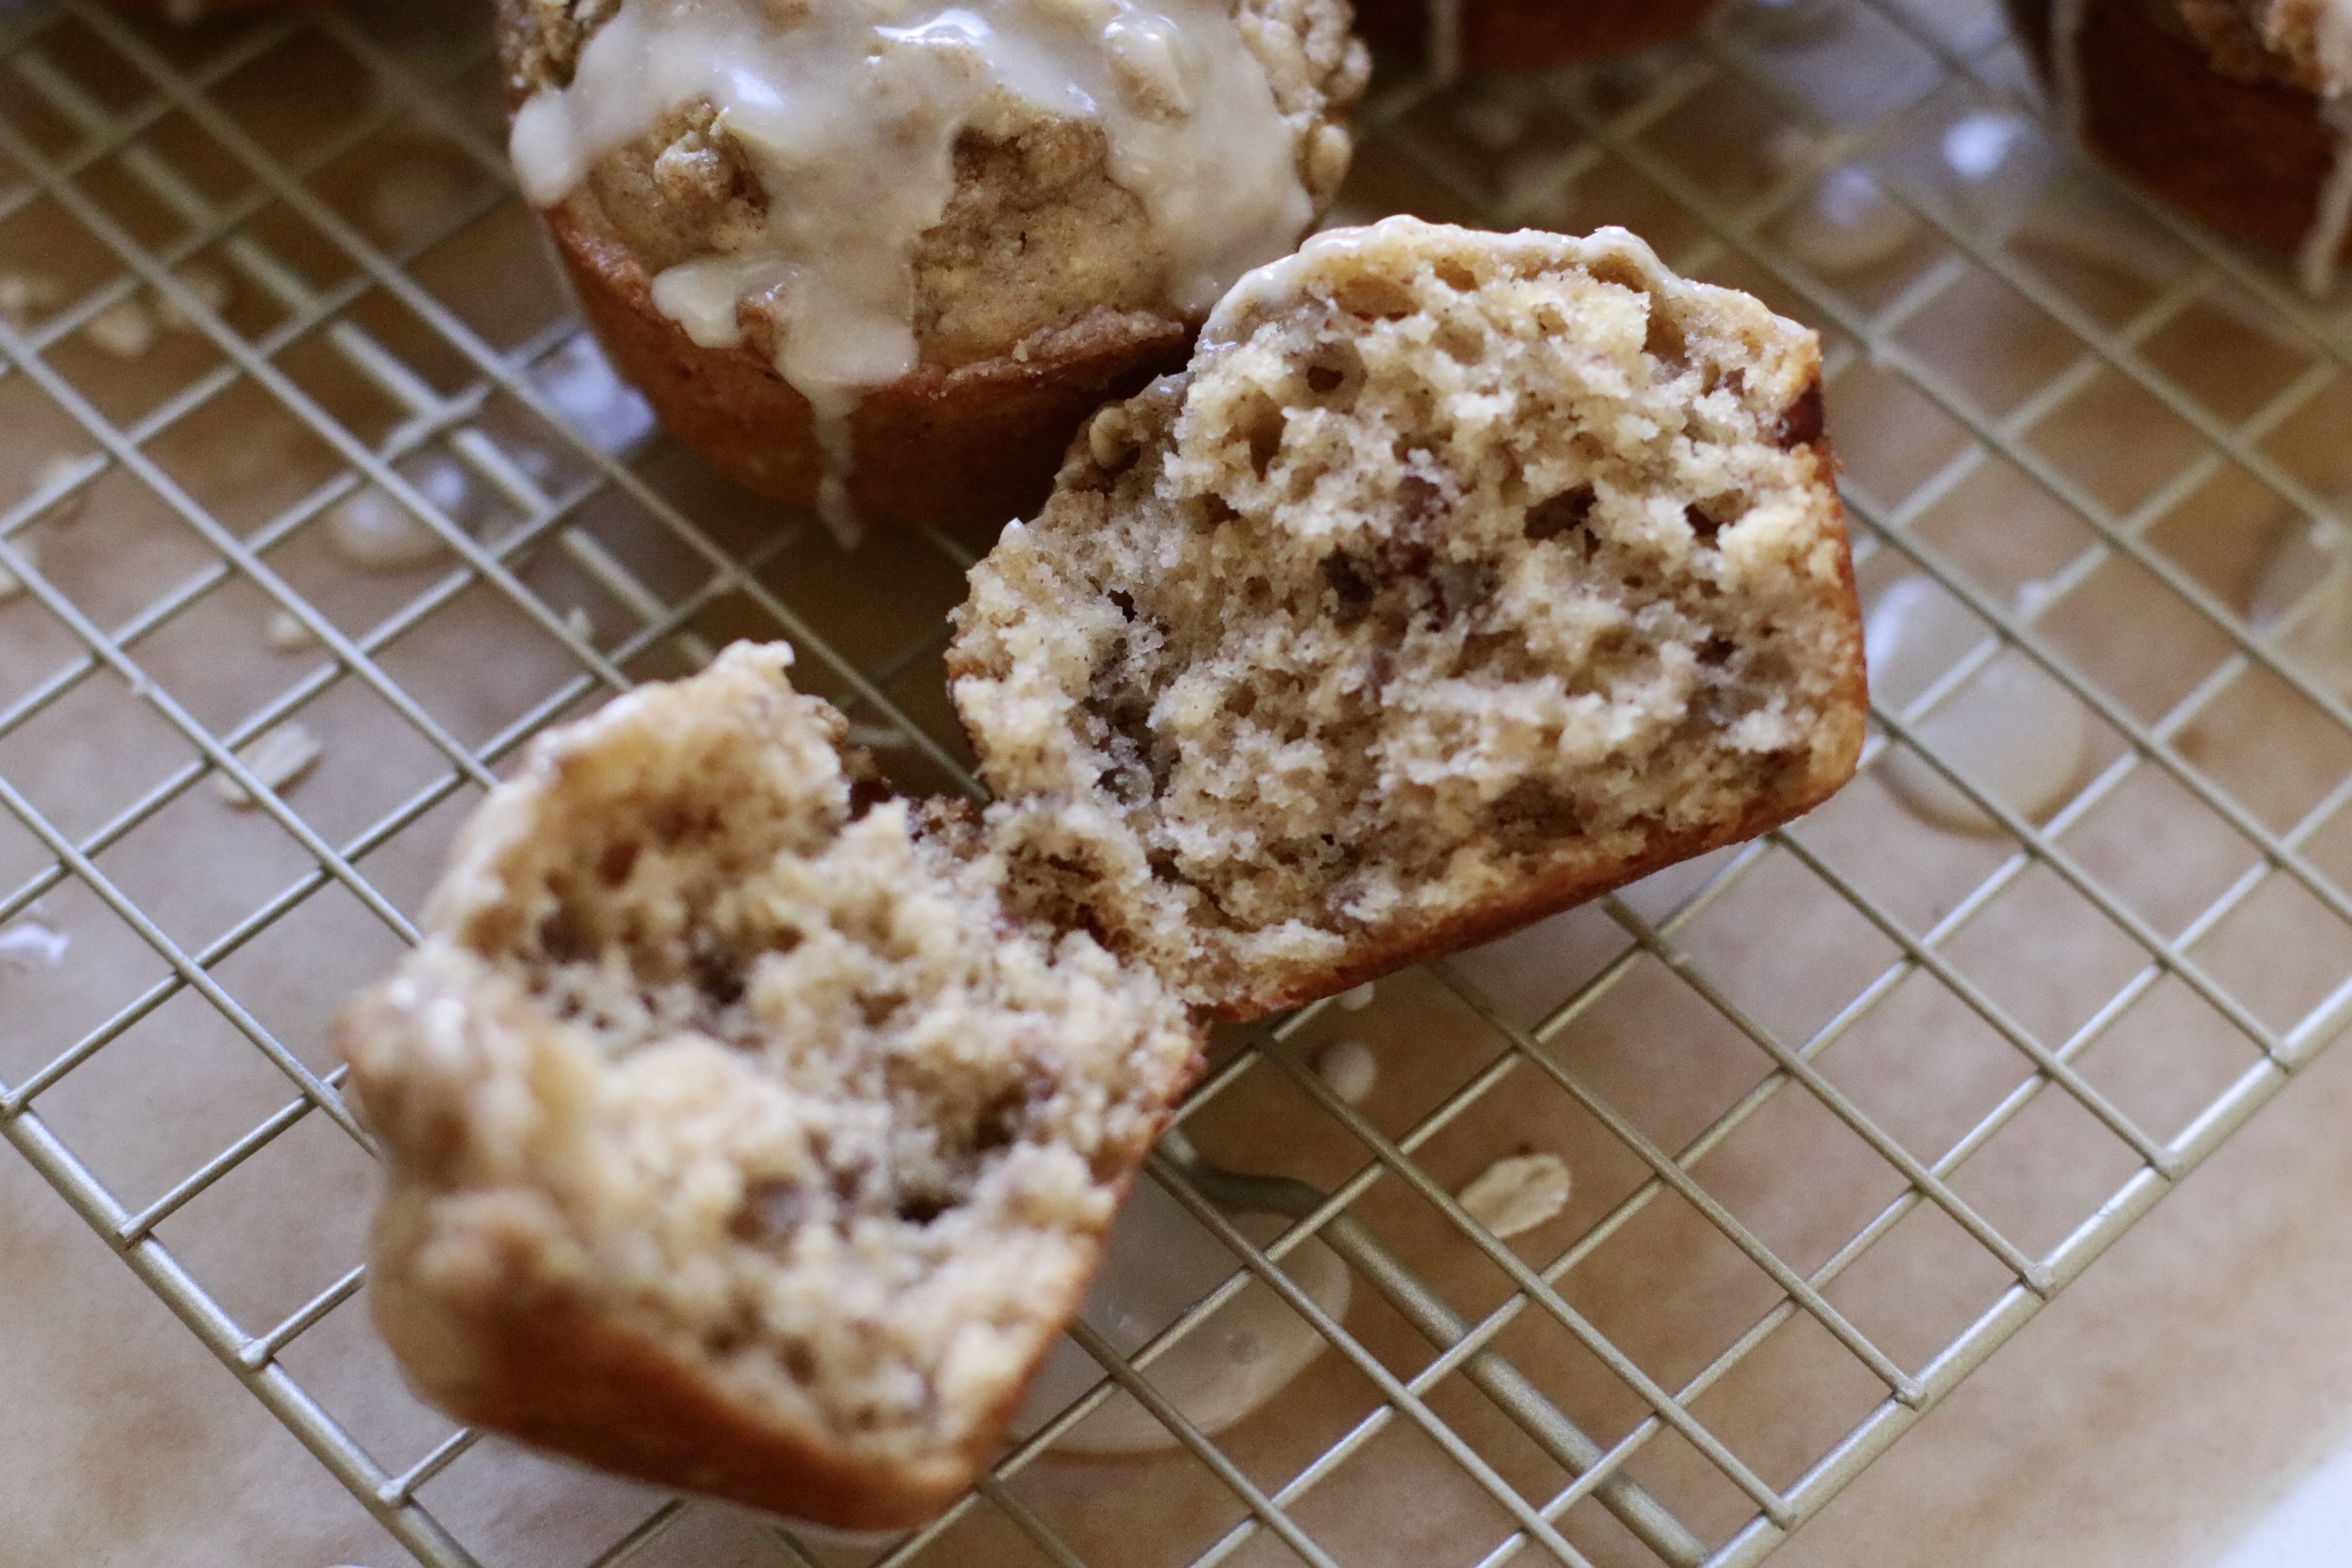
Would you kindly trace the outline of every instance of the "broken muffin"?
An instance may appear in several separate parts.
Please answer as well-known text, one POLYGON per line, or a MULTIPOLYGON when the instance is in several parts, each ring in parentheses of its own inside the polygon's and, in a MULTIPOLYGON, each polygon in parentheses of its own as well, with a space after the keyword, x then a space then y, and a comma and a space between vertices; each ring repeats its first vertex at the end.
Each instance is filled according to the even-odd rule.
POLYGON ((790 689, 787 649, 736 647, 700 677, 635 694, 544 740, 465 831, 416 952, 342 1022, 355 1091, 392 1164, 371 1275, 379 1324, 420 1390, 458 1416, 628 1474, 839 1527, 886 1528, 927 1518, 970 1481, 1097 1264, 1114 1208, 1200 1061, 1192 1016, 1255 1016, 1503 931, 1805 811, 1852 773, 1864 730, 1861 637, 1811 336, 1744 296, 1676 279, 1632 236, 1479 235, 1398 219, 1328 237, 1245 279, 1215 311, 1192 368, 1097 416, 1069 456, 1052 502, 975 568, 950 658, 955 698, 997 800, 987 811, 889 798, 830 707, 790 689))
POLYGON ((420 1392, 459 1418, 625 1473, 843 1528, 905 1526, 932 1514, 969 1483, 1095 1269, 1114 1209, 1198 1060, 1187 1014, 1145 969, 1122 966, 1088 936, 1055 932, 1008 911, 968 812, 886 798, 831 706, 790 689, 788 648, 738 646, 693 679, 639 691, 545 739, 467 827, 425 921, 426 940, 341 1021, 354 1090, 391 1168, 370 1274, 376 1321, 420 1392))
POLYGON ((986 821, 1015 900, 1035 916, 1088 931, 1216 1016, 1245 1019, 1337 992, 1413 961, 1492 937, 1679 860, 1758 834, 1817 805, 1852 775, 1864 735, 1866 699, 1858 607, 1823 418, 1817 339, 1742 294, 1676 279, 1630 233, 1485 235, 1403 218, 1328 234, 1243 281, 1213 316, 1192 367, 1094 418, 1035 523, 1013 528, 974 572, 950 658, 954 698, 995 799, 986 821))

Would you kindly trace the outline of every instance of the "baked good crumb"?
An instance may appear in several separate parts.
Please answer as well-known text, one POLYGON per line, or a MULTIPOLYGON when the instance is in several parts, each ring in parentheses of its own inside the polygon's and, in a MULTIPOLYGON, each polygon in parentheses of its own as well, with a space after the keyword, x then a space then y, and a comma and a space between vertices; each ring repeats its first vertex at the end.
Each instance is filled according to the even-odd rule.
POLYGON ((370 1289, 379 1325, 420 1391, 456 1416, 615 1470, 833 1526, 870 1530, 918 1522, 958 1494, 994 1444, 1034 1366, 1081 1298, 1118 1201, 1198 1062, 1198 1037, 1183 1009, 1143 970, 1123 967, 1085 934, 1057 934, 1008 914, 968 812, 887 798, 830 706, 790 689, 787 648, 737 646, 699 677, 636 692, 542 740, 465 830, 414 953, 341 1020, 354 1090, 392 1173, 375 1233, 370 1289))
POLYGON ((1194 1005, 1241 1019, 1340 991, 1415 959, 1476 942, 1809 810, 1852 775, 1866 722, 1859 614, 1822 416, 1818 341, 1742 294, 1678 279, 1632 234, 1491 236, 1399 218, 1333 233, 1244 280, 1213 318, 1191 369, 1095 417, 1036 523, 1013 528, 974 572, 949 658, 955 700, 995 800, 987 821, 1016 900, 1166 975, 1194 1005))

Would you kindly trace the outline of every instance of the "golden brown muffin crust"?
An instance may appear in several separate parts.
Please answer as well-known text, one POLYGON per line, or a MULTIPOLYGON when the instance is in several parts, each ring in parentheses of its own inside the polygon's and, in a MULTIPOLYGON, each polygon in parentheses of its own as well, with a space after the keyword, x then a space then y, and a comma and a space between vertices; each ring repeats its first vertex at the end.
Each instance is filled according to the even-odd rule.
MULTIPOLYGON (((1097 309, 1032 334, 1009 352, 951 368, 930 364, 866 396, 850 421, 858 462, 848 482, 853 502, 865 518, 949 527, 995 525, 1034 511, 1045 494, 1070 436, 1091 412, 1185 363, 1192 329, 1159 312, 1097 309)), ((672 434, 756 494, 804 506, 816 492, 821 468, 807 400, 780 376, 770 355, 749 343, 721 350, 700 347, 651 300, 650 276, 618 239, 576 222, 570 203, 546 216, 585 318, 620 375, 645 395, 672 434)))

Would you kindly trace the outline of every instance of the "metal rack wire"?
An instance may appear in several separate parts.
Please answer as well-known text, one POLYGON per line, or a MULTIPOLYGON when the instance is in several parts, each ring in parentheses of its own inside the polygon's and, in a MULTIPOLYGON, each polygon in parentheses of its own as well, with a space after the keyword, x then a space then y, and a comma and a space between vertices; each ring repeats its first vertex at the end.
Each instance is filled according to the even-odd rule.
POLYGON ((1735 5, 1702 38, 1632 62, 1552 77, 1384 87, 1345 208, 1572 228, 1624 220, 1682 270, 1746 286, 1823 330, 1865 591, 1924 575, 1983 633, 1916 701, 1876 711, 1865 780, 1806 822, 1499 944, 1384 984, 1370 1013, 1319 1006, 1228 1037, 1150 1173, 1239 1260, 1234 1276, 1132 1354, 1077 1324, 1106 1380, 1013 1445, 940 1522, 892 1542, 828 1542, 587 1478, 548 1475, 336 1364, 365 1287, 354 1226, 259 1289, 222 1261, 266 1241, 238 1184, 316 1209, 362 1207, 365 1188, 284 1163, 310 1127, 363 1152, 324 1033, 333 998, 415 936, 410 915, 453 824, 530 735, 635 680, 690 668, 734 636, 786 637, 907 784, 971 788, 939 689, 940 621, 982 539, 884 539, 846 558, 804 522, 753 509, 664 444, 581 339, 507 179, 481 19, 410 0, 173 30, 68 0, 0 22, 0 936, 40 920, 72 940, 55 975, 0 969, 0 1133, 418 1563, 648 1562, 704 1529, 750 1562, 1373 1563, 1755 1563, 2072 1281, 2334 1037, 2352 1002, 2352 704, 2292 649, 2330 602, 2326 582, 2259 626, 2242 605, 2263 542, 2335 516, 2326 412, 2348 394, 2352 331, 2286 287, 2282 269, 2137 205, 2049 141, 2015 46, 1969 0, 1735 5), (2047 820, 2030 820, 1936 745, 1927 720, 2012 647, 2070 693, 2094 735, 2089 771, 2047 820), (1153 1367, 1257 1279, 1329 1342, 1315 1370, 1276 1406, 1212 1436, 1154 1384, 1153 1367), (1499 1240, 1454 1194, 1484 1161, 1528 1142, 1569 1150, 1579 1198, 1556 1222, 1499 1240), (339 509, 373 489, 432 531, 439 558, 381 578, 354 574, 322 545, 339 509), (1898 239, 1860 264, 1828 268, 1791 234, 1831 174, 1861 169, 1898 239), (1121 1464, 1070 1458, 1056 1445, 1120 1393, 1167 1425, 1171 1453, 1121 1464), (1959 838, 1906 817, 1876 777, 1907 752, 1975 805, 1997 833, 1959 838), (581 1502, 560 1547, 509 1542, 481 1497, 526 1488, 581 1502), (292 721, 331 738, 315 777, 257 777, 249 746, 292 721), (1370 1288, 1335 1321, 1285 1265, 1319 1242, 1370 1288), (1313 1063, 1343 1036, 1383 1047, 1380 1089, 1344 1097, 1313 1063), (112 353, 98 323, 127 305, 176 325, 170 343, 112 353), (1950 140, 1964 128, 2027 183, 1956 185, 1950 140), (1288 1226, 1261 1247, 1234 1220, 1251 1214, 1288 1226))

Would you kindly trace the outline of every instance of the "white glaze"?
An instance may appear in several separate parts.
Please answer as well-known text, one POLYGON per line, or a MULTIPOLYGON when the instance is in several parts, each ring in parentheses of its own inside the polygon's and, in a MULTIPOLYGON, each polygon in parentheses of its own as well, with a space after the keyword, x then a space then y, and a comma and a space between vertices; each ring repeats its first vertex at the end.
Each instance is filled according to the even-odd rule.
POLYGON ((146 306, 136 299, 125 299, 107 307, 90 319, 82 329, 83 339, 115 358, 128 360, 142 357, 152 349, 158 336, 157 323, 146 306))
POLYGON ((351 565, 371 572, 403 572, 438 559, 446 547, 440 536, 385 491, 370 486, 338 503, 326 518, 327 538, 338 555, 351 565))
POLYGON ((863 1562, 876 1557, 886 1548, 907 1536, 905 1530, 867 1531, 842 1529, 761 1511, 715 1499, 697 1498, 696 1510, 734 1516, 756 1525, 782 1524, 802 1547, 815 1549, 822 1562, 845 1556, 863 1562))
MULTIPOLYGON (((362 570, 387 573, 412 570, 439 559, 447 548, 442 536, 388 492, 371 485, 339 502, 325 517, 326 535, 331 545, 347 563, 362 570)), ((452 458, 435 456, 409 475, 411 483, 430 502, 454 520, 460 515, 471 496, 471 486, 462 467, 452 458)))
POLYGON ((36 316, 54 309, 64 298, 64 289, 56 279, 43 276, 0 272, 0 318, 20 326, 36 316))
MULTIPOLYGON (((1328 1342, 1263 1282, 1254 1279, 1142 1373, 1195 1426, 1212 1436, 1262 1408, 1318 1356, 1328 1342)), ((1139 1349, 1237 1271, 1238 1259, 1155 1183, 1140 1180, 1111 1234, 1108 1256, 1087 1300, 1082 1317, 1123 1354, 1139 1349)), ((1178 1439, 1154 1416, 1124 1391, 1117 1393, 1056 1442, 1057 1452, 1130 1455, 1174 1447, 1178 1439)), ((1065 1337, 1057 1344, 1034 1382, 1014 1430, 1024 1435, 1042 1426, 1104 1377, 1100 1364, 1065 1337)), ((1311 1239, 1288 1254, 1280 1267, 1332 1320, 1343 1320, 1352 1293, 1350 1273, 1337 1253, 1311 1239)), ((1286 1221, 1255 1215, 1236 1218, 1236 1228, 1263 1246, 1283 1232, 1286 1221)))
POLYGON ((770 201, 757 242, 670 268, 654 280, 655 303, 706 348, 741 342, 740 306, 763 299, 785 325, 776 369, 812 405, 825 463, 819 510, 845 541, 855 538, 849 419, 866 391, 900 380, 919 364, 913 255, 921 234, 940 223, 955 191, 954 148, 962 132, 1001 121, 1010 100, 1048 113, 1097 121, 1107 136, 1111 178, 1142 200, 1168 263, 1168 303, 1185 313, 1206 311, 1245 270, 1285 252, 1313 214, 1270 84, 1221 0, 821 0, 793 23, 759 0, 628 0, 583 50, 572 86, 536 93, 517 113, 509 149, 526 196, 542 207, 562 201, 600 157, 646 133, 672 110, 703 101, 751 162, 770 201))
MULTIPOLYGON (((2257 633, 2276 638, 2279 650, 2341 692, 2352 692, 2352 544, 2336 521, 2315 520, 2290 529, 2271 550, 2257 573, 2247 617, 2257 633), (2318 601, 2305 607, 2305 600, 2315 595, 2318 601)), ((2352 495, 2332 497, 2333 510, 2352 512, 2352 495)))
POLYGON ((1788 244, 1800 258, 1823 269, 1841 272, 1864 269, 1892 258, 1909 245, 1920 226, 1909 212, 1887 195, 1867 170, 1848 163, 1825 173, 1809 205, 1810 225, 1790 226, 1784 234, 1788 244))
POLYGON ((289 654, 301 651, 316 644, 318 639, 308 625, 288 609, 280 608, 272 612, 266 622, 264 632, 266 643, 274 653, 289 654))
POLYGON ((1963 115, 1948 127, 1939 143, 1945 162, 1955 175, 1967 185, 1979 185, 1993 178, 2010 160, 2011 149, 2026 135, 2025 122, 2017 116, 2000 110, 1980 110, 1963 115))
MULTIPOLYGON (((1889 260, 1906 247, 1919 232, 1918 220, 1886 194, 1868 169, 1856 163, 1838 163, 1821 174, 1805 202, 1793 207, 1776 226, 1782 248, 1809 268, 1832 275, 1864 269, 1889 260)), ((1801 132, 1775 138, 1766 150, 1770 162, 1784 172, 1802 167, 1816 156, 1815 139, 1801 132)))
POLYGON ((2047 194, 2067 167, 2061 146, 2022 115, 2000 110, 1978 110, 1960 116, 1948 126, 1938 144, 1957 203, 1965 215, 1985 229, 2007 235, 2025 225, 2049 226, 2076 221, 2079 204, 2048 202, 2047 194))
POLYGON ((1327 260, 1362 256, 1384 226, 1411 225, 1415 221, 1408 216, 1392 216, 1368 226, 1328 228, 1309 237, 1291 254, 1270 261, 1245 274, 1231 289, 1209 316, 1199 339, 1202 348, 1230 346, 1244 340, 1256 320, 1298 303, 1307 296, 1307 278, 1327 260))
MULTIPOLYGON (((1313 293, 1308 281, 1330 261, 1363 257, 1381 248, 1389 237, 1401 231, 1410 235, 1423 231, 1423 221, 1411 215, 1396 213, 1368 225, 1328 228, 1309 237, 1293 252, 1254 268, 1236 281, 1208 317, 1199 340, 1202 349, 1229 347, 1244 340, 1260 320, 1302 304, 1313 293)), ((1520 234, 1489 236, 1498 252, 1541 251, 1559 243, 1557 237, 1523 230, 1520 234)), ((1622 236, 1623 230, 1594 230, 1596 237, 1605 233, 1622 236)))
POLYGON ((1531 1152, 1497 1161, 1465 1187, 1456 1198, 1466 1213, 1501 1240, 1522 1234, 1551 1220, 1565 1210, 1573 1187, 1569 1167, 1557 1154, 1531 1152))
POLYGON ((2257 633, 2274 633, 2310 593, 2333 589, 2342 579, 2347 552, 2342 529, 2333 521, 2312 519, 2291 527, 2272 547, 2257 570, 2246 616, 2257 633))
POLYGON ((1361 1040, 1343 1039, 1328 1045, 1317 1054, 1314 1064, 1318 1075, 1338 1098, 1350 1106, 1360 1105, 1369 1097, 1377 1082, 1379 1070, 1377 1055, 1361 1040))
POLYGON ((11 973, 28 973, 36 969, 54 968, 62 963, 71 939, 36 921, 26 920, 0 931, 0 976, 11 973))
MULTIPOLYGON (((1920 743, 1980 792, 2027 820, 2038 820, 2063 801, 2079 775, 2088 745, 2082 705, 2053 678, 2014 647, 2001 649, 1927 713, 1909 719, 1908 728, 1920 743)), ((1894 584, 1873 608, 1866 625, 1866 648, 1874 700, 1902 715, 1977 647, 1988 633, 1969 612, 1924 576, 1894 584)), ((1959 833, 2000 833, 1998 823, 1909 746, 1896 745, 1880 763, 1880 777, 1921 817, 1959 833)))
MULTIPOLYGON (((33 488, 34 494, 59 490, 81 479, 88 458, 66 453, 57 453, 43 460, 36 474, 33 488)), ((43 510, 41 516, 54 526, 72 522, 82 513, 89 493, 89 486, 62 496, 43 510)))
POLYGON ((536 366, 532 379, 574 430, 597 450, 611 454, 625 453, 652 430, 655 421, 650 406, 614 372, 592 336, 583 331, 536 366))

